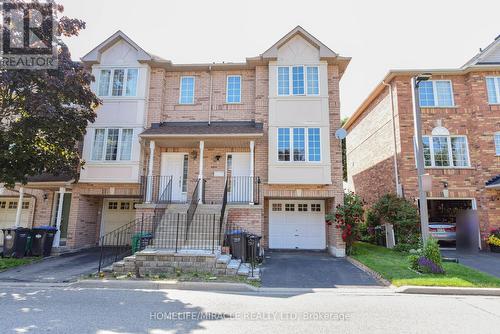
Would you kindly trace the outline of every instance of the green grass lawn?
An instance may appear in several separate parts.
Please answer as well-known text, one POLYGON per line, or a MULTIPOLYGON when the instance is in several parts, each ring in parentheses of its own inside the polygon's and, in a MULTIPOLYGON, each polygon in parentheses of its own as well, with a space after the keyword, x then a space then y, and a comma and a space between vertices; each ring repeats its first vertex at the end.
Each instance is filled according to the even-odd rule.
POLYGON ((408 254, 397 252, 383 247, 361 242, 354 244, 354 252, 351 256, 373 270, 377 272, 396 286, 410 285, 427 286, 477 287, 491 287, 500 288, 500 279, 490 275, 456 263, 443 263, 446 274, 442 275, 432 274, 420 274, 409 269, 409 265, 407 260, 408 254))
POLYGON ((2 271, 15 267, 22 265, 31 263, 40 259, 38 258, 24 258, 20 259, 12 258, 0 258, 0 271, 2 271))

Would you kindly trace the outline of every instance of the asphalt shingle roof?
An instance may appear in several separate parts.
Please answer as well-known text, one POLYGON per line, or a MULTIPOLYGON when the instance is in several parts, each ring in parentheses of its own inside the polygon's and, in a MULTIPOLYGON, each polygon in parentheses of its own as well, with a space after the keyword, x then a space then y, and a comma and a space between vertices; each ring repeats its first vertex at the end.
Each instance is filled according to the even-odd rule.
POLYGON ((153 123, 151 128, 145 130, 141 135, 195 135, 240 134, 263 134, 263 128, 262 123, 235 121, 228 121, 226 122, 211 122, 210 126, 207 122, 171 122, 153 123))

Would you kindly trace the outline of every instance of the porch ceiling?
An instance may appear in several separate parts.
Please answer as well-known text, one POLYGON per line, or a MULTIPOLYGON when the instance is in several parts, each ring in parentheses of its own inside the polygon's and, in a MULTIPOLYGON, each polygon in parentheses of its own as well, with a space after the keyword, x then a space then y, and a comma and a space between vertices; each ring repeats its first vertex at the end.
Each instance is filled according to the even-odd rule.
POLYGON ((205 148, 219 148, 223 147, 232 148, 248 148, 250 141, 255 139, 255 137, 243 137, 245 138, 237 137, 207 137, 195 136, 190 138, 182 137, 173 137, 163 138, 165 137, 151 138, 156 141, 157 146, 161 147, 184 148, 199 148, 200 144, 200 141, 204 141, 205 148))

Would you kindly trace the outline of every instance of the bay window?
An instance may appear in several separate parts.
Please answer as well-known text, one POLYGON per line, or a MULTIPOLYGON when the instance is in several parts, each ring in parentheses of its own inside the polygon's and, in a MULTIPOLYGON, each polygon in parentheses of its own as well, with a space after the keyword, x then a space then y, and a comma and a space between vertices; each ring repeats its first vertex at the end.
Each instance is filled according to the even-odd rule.
POLYGON ((470 167, 467 138, 465 136, 423 136, 423 150, 425 167, 470 167))
POLYGON ((279 96, 298 95, 319 95, 319 70, 318 66, 306 66, 299 65, 295 66, 278 66, 277 71, 277 88, 279 96))
POLYGON ((98 89, 98 95, 104 97, 109 96, 118 97, 127 96, 125 97, 136 96, 137 92, 138 74, 138 68, 117 68, 115 69, 102 69, 100 73, 98 89))
POLYGON ((320 128, 278 128, 277 148, 278 150, 278 161, 309 162, 321 162, 321 149, 320 128))
POLYGON ((94 138, 92 149, 91 160, 96 161, 126 161, 131 160, 132 143, 133 133, 133 129, 105 128, 95 129, 94 138))

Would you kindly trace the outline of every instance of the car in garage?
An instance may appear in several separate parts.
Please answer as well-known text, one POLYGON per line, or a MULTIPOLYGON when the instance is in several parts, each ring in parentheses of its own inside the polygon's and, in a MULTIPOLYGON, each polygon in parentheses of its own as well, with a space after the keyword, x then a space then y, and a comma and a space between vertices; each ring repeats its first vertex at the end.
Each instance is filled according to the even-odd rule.
POLYGON ((429 232, 432 237, 439 241, 444 242, 456 242, 456 227, 453 223, 439 222, 429 222, 429 232))

